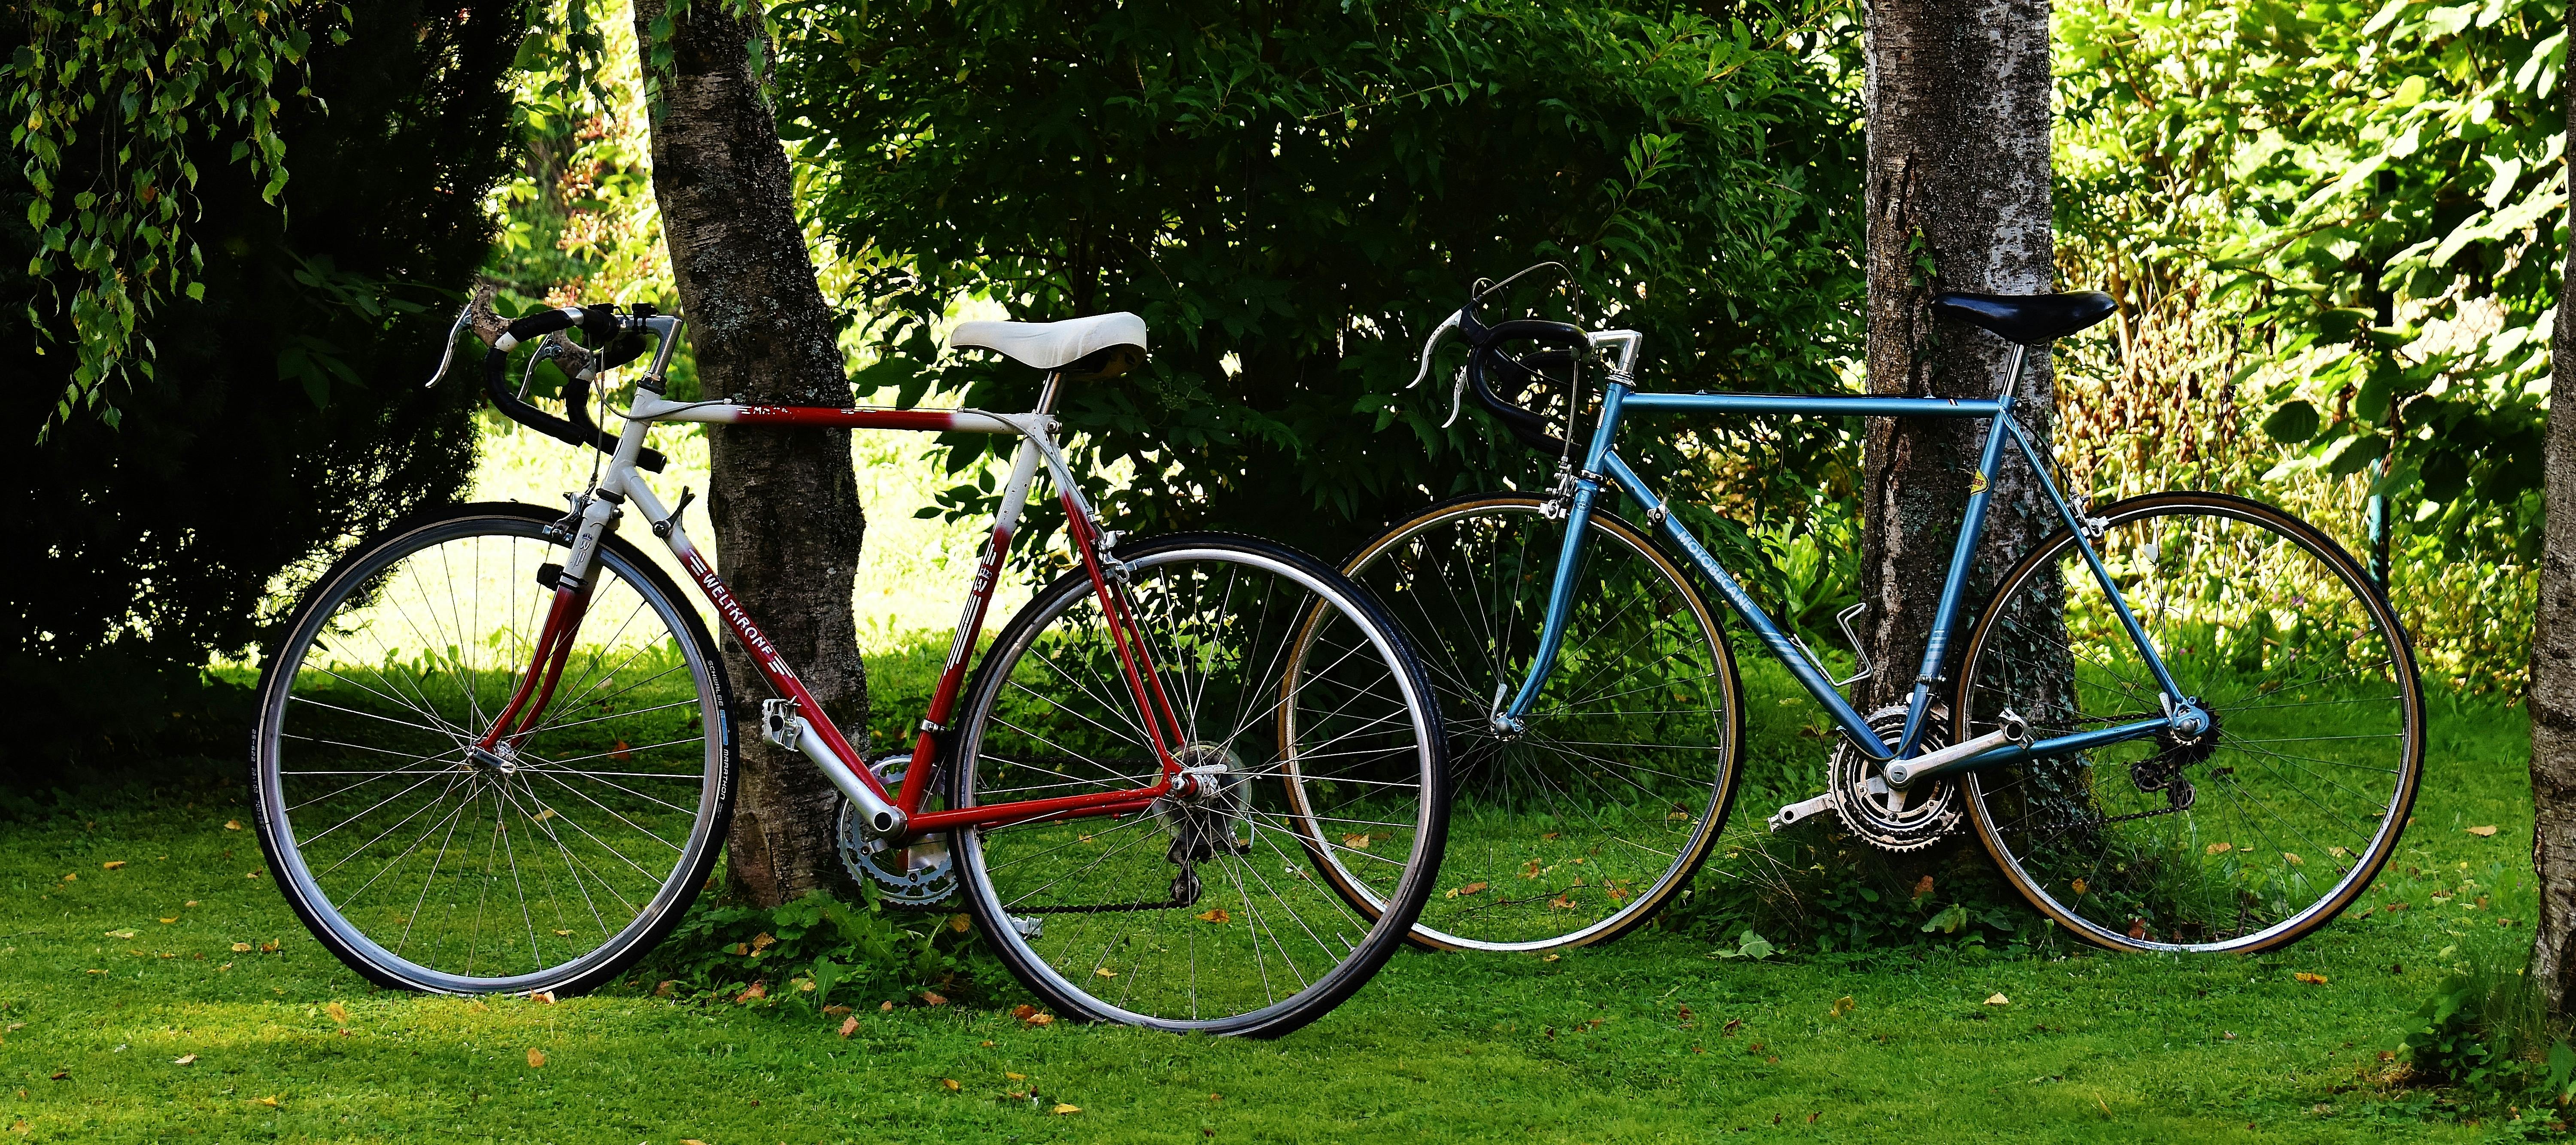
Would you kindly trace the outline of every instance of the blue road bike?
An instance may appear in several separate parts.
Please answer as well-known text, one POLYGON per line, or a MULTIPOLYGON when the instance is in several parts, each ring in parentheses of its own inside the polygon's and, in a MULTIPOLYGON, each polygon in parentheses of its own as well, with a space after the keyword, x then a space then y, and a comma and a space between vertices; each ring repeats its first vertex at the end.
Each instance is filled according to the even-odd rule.
MULTIPOLYGON (((1529 951, 1604 942, 1643 924, 1689 881, 1721 835, 1740 776, 1744 697, 1727 633, 1747 630, 1825 710, 1836 732, 1825 792, 1772 814, 1773 832, 1819 817, 1876 848, 1907 852, 1971 830, 2030 903, 2079 937, 2109 948, 2143 951, 2257 951, 2286 945, 2329 921, 2365 888, 2395 847, 2421 777, 2424 720, 2417 671, 2399 619, 2358 563, 2326 534, 2274 507, 2214 493, 2167 492, 2091 507, 2059 490, 2042 444, 2017 420, 2013 392, 2030 349, 2101 322, 2114 308, 2108 295, 1937 296, 1935 311, 2010 342, 2010 366, 1990 398, 1641 391, 1633 374, 1643 335, 1528 319, 1481 322, 1482 286, 1425 344, 1423 372, 1447 335, 1470 346, 1457 385, 1521 443, 1560 462, 1546 491, 1479 494, 1442 502, 1364 546, 1344 566, 1399 616, 1434 676, 1447 715, 1454 797, 1442 881, 1412 935, 1430 947, 1529 951), (1629 414, 1968 418, 1988 425, 1925 650, 1902 701, 1865 713, 1842 692, 1872 670, 1837 679, 1715 558, 1616 448, 1629 414), (2032 467, 2057 527, 2003 572, 1979 613, 1967 592, 1998 471, 2011 451, 2032 467), (1588 363, 1607 367, 1595 405, 1554 389, 1588 363), (1573 446, 1575 416, 1590 410, 1589 441, 1573 446), (1703 582, 1736 618, 1729 624, 1698 590, 1703 582)), ((1335 879, 1355 905, 1370 907, 1363 879, 1335 879)))

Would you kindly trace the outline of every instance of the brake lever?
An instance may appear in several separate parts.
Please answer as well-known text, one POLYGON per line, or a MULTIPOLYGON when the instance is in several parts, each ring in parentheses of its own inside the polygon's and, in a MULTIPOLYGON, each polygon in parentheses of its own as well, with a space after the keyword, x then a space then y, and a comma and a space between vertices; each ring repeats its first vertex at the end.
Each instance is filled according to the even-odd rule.
MULTIPOLYGON (((1416 378, 1404 388, 1408 391, 1420 385, 1429 375, 1434 354, 1440 342, 1452 331, 1460 326, 1465 313, 1463 308, 1444 319, 1426 340, 1416 378)), ((1462 365, 1453 379, 1452 410, 1439 428, 1448 429, 1456 422, 1463 408, 1463 394, 1466 383, 1466 368, 1462 365)))
POLYGON ((470 324, 474 304, 469 300, 460 310, 446 338, 442 358, 423 388, 433 388, 444 376, 453 360, 454 350, 459 336, 470 324))

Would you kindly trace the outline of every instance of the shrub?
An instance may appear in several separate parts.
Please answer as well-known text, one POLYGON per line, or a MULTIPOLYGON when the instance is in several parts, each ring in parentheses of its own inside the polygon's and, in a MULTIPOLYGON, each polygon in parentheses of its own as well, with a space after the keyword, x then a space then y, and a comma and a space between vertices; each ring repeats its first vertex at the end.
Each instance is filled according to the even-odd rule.
POLYGON ((17 734, 0 747, 0 780, 53 782, 62 760, 120 763, 151 747, 230 746, 246 726, 239 673, 227 684, 201 675, 210 658, 243 658, 338 546, 374 522, 455 496, 472 470, 475 435, 470 386, 420 387, 445 322, 430 288, 467 282, 490 248, 481 198, 504 169, 509 103, 499 85, 519 38, 519 7, 496 0, 429 6, 414 0, 354 0, 343 45, 318 36, 309 74, 315 99, 286 99, 279 114, 295 174, 275 207, 222 145, 197 140, 206 299, 167 303, 140 331, 158 347, 156 375, 118 399, 118 426, 81 416, 35 442, 76 355, 41 352, 33 322, 50 320, 47 284, 25 277, 34 238, 25 227, 28 186, 13 164, 0 173, 0 373, 9 376, 1 467, 12 493, 6 607, 13 631, 0 656, 0 691, 17 734))

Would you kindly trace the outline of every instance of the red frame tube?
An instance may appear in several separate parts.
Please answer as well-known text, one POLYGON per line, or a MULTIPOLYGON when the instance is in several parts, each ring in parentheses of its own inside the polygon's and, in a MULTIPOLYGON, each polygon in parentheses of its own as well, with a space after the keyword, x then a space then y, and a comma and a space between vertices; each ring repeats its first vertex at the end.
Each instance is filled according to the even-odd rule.
POLYGON ((588 600, 587 589, 558 588, 532 653, 531 663, 510 700, 478 743, 479 748, 490 752, 506 737, 514 748, 530 734, 552 698, 588 600))

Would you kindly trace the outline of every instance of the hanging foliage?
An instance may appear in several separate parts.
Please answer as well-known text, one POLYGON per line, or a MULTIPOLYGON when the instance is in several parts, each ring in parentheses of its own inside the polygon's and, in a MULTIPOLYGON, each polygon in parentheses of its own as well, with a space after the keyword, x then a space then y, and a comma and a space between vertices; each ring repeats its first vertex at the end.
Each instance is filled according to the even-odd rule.
POLYGON ((153 346, 137 334, 138 322, 171 297, 203 298, 204 255, 192 233, 204 207, 196 194, 204 174, 189 144, 191 134, 230 141, 229 161, 247 165, 265 202, 275 204, 287 180, 286 142, 277 129, 282 88, 309 95, 298 78, 316 26, 329 14, 346 23, 347 9, 274 0, 96 0, 90 3, 28 0, 12 10, 20 35, 0 78, 11 120, 11 141, 33 195, 25 216, 39 240, 27 272, 50 286, 27 316, 57 346, 68 338, 78 359, 45 428, 88 410, 115 424, 114 385, 134 374, 151 377, 153 346), (44 320, 69 319, 65 329, 44 320))

